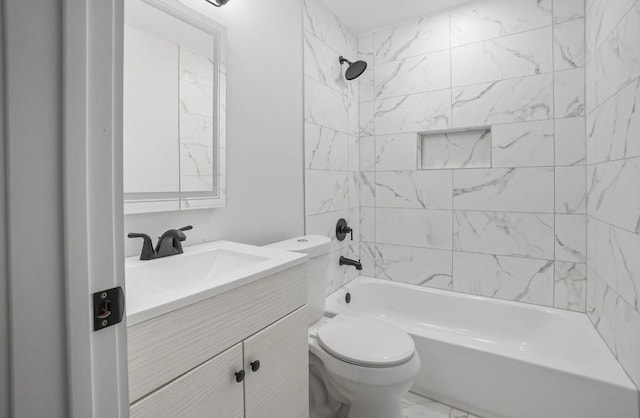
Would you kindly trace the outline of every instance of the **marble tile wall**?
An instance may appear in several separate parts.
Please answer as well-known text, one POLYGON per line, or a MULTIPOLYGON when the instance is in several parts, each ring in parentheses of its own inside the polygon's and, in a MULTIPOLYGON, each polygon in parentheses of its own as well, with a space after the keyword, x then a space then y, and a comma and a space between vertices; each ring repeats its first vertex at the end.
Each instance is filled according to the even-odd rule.
POLYGON ((337 58, 341 55, 353 61, 357 56, 357 38, 327 7, 322 0, 303 0, 305 125, 304 129, 305 197, 305 225, 307 234, 319 234, 331 237, 332 245, 327 292, 332 292, 357 276, 358 272, 352 267, 342 267, 337 264, 340 255, 359 259, 359 199, 358 93, 358 83, 353 81, 347 82, 343 75, 346 68, 341 66, 337 58), (336 222, 344 217, 355 230, 354 240, 338 241, 335 236, 336 222))
MULTIPOLYGON (((587 313, 598 331, 636 385, 640 387, 640 144, 640 2, 633 0, 586 0, 586 66, 587 198, 585 203, 587 216, 587 313)), ((572 197, 573 205, 579 203, 572 197)))
POLYGON ((179 51, 179 78, 180 122, 179 126, 180 144, 180 190, 184 192, 209 192, 214 191, 214 167, 213 124, 214 66, 211 58, 206 57, 180 46, 179 51))
MULTIPOLYGON (((586 200, 587 162, 585 132, 585 14, 582 0, 478 0, 438 13, 358 37, 358 55, 371 65, 359 81, 359 169, 361 254, 367 275, 407 283, 585 312, 587 292, 587 204, 586 200), (491 127, 491 133, 482 137, 482 128, 467 136, 447 136, 441 131, 491 127), (422 137, 418 134, 432 131, 439 134, 422 137)), ((634 213, 611 206, 607 214, 632 226, 634 213)), ((608 183, 614 183, 616 166, 602 173, 608 183)), ((637 168, 631 161, 623 169, 630 173, 637 168)), ((600 96, 613 87, 602 84, 600 96)), ((619 185, 614 193, 630 193, 619 185)), ((630 102, 629 94, 620 100, 630 102)), ((615 151, 623 152, 620 143, 615 151)))

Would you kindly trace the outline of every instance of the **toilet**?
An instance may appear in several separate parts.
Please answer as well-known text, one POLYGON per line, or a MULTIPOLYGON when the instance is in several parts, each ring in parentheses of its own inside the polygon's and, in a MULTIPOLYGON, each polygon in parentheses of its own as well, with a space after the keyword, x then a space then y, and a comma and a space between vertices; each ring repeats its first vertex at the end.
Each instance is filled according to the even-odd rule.
POLYGON ((402 400, 410 388, 421 364, 412 339, 408 334, 398 328, 374 319, 368 319, 340 314, 331 318, 324 316, 325 297, 331 240, 326 236, 308 235, 267 245, 268 247, 308 254, 308 298, 310 366, 321 365, 321 378, 330 396, 340 402, 349 406, 348 418, 402 418, 402 400))

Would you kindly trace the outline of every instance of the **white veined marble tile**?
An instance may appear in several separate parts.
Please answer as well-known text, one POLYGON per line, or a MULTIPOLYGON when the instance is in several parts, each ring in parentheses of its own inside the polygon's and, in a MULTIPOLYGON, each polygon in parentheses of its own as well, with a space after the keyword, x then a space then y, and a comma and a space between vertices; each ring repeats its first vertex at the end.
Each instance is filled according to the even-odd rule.
POLYGON ((180 71, 180 79, 196 83, 213 87, 214 67, 213 59, 191 51, 181 46, 179 47, 180 71))
POLYGON ((375 118, 374 114, 375 110, 375 102, 371 101, 372 102, 364 102, 359 104, 359 136, 373 136, 375 133, 375 118))
POLYGON ((417 134, 413 133, 406 133, 404 134, 384 135, 375 137, 375 157, 374 162, 376 171, 401 170, 416 170, 418 167, 418 160, 419 138, 417 134))
POLYGON ((373 43, 373 33, 369 33, 358 36, 358 59, 367 62, 368 66, 367 70, 358 78, 359 102, 374 101, 374 66, 373 43))
POLYGON ((493 167, 516 167, 539 166, 554 166, 554 127, 552 119, 540 121, 493 125, 492 130, 492 159, 493 167))
POLYGON ((204 192, 213 191, 213 175, 204 176, 186 175, 181 175, 180 179, 181 183, 180 185, 181 189, 181 192, 204 192))
POLYGON ((349 171, 348 174, 348 207, 351 209, 360 207, 360 172, 356 171, 349 171))
POLYGON ((348 152, 347 165, 349 171, 354 172, 360 171, 360 158, 359 154, 360 148, 359 137, 352 135, 347 135, 348 152))
MULTIPOLYGON (((616 26, 627 12, 636 2, 636 0, 628 0, 606 1, 599 0, 587 2, 586 19, 587 24, 586 29, 586 40, 588 48, 591 54, 595 51, 596 47, 600 45, 616 26)), ((559 2, 564 0, 555 0, 559 2)))
POLYGON ((640 357, 638 354, 640 351, 640 313, 622 300, 618 300, 616 314, 615 342, 617 358, 632 380, 638 386, 640 386, 640 357))
POLYGON ((553 19, 554 23, 559 23, 567 21, 584 17, 585 11, 585 0, 553 0, 553 19))
POLYGON ((341 172, 322 170, 306 170, 305 181, 305 200, 306 204, 305 211, 307 215, 329 212, 348 208, 348 172, 341 172))
POLYGON ((640 76, 640 4, 636 3, 629 11, 602 44, 588 62, 587 67, 587 81, 591 92, 588 98, 588 110, 590 111, 601 103, 629 82, 640 76))
POLYGON ((428 287, 451 290, 452 286, 452 252, 448 250, 439 250, 383 244, 376 244, 376 278, 428 287))
POLYGON ((367 277, 375 277, 375 266, 376 260, 375 251, 375 243, 361 242, 360 245, 360 255, 363 269, 360 274, 367 277))
POLYGON ((585 65, 584 19, 577 19, 553 26, 553 41, 554 63, 554 71, 582 67, 585 65))
POLYGON ((375 102, 375 133, 379 135, 408 132, 415 132, 451 128, 451 91, 447 89, 379 100, 375 102))
POLYGON ((588 115, 587 120, 589 137, 588 138, 590 150, 590 163, 640 156, 640 143, 637 139, 637 132, 640 132, 640 84, 640 78, 625 87, 588 115))
POLYGON ((338 211, 305 216, 305 234, 315 234, 327 236, 331 239, 331 251, 336 251, 345 247, 349 244, 347 240, 341 241, 337 240, 335 231, 336 229, 336 225, 339 219, 343 218, 348 220, 349 216, 349 212, 346 208, 338 211))
POLYGON ((453 224, 453 250, 479 253, 547 259, 554 259, 553 214, 541 214, 490 212, 454 211, 453 224))
POLYGON ((586 306, 586 292, 587 288, 586 271, 586 265, 579 263, 565 262, 555 261, 555 268, 554 291, 554 307, 580 312, 585 312, 586 306))
POLYGON ((179 94, 180 98, 180 112, 204 116, 209 118, 213 118, 213 87, 201 84, 180 80, 180 90, 179 94))
POLYGON ((591 315, 592 321, 598 332, 612 352, 616 355, 615 339, 616 317, 616 307, 619 298, 615 291, 602 280, 596 276, 595 285, 595 300, 594 309, 591 315))
POLYGON ((348 97, 324 85, 318 81, 309 77, 305 77, 305 121, 344 132, 348 132, 349 126, 348 117, 349 111, 348 107, 349 103, 348 97))
POLYGON ((348 152, 349 138, 347 134, 328 128, 308 123, 305 123, 305 166, 307 169, 324 170, 345 171, 348 167, 347 159, 349 154, 348 152))
POLYGON ((187 144, 196 144, 213 146, 213 140, 214 136, 213 129, 213 119, 209 117, 185 113, 180 113, 180 125, 179 129, 180 133, 180 142, 187 144))
POLYGON ((473 2, 450 9, 451 27, 451 40, 452 46, 456 46, 503 36, 551 25, 552 21, 552 7, 551 0, 523 0, 519 1, 507 0, 487 0, 480 2, 473 2))
POLYGON ((353 43, 351 31, 343 24, 335 14, 333 14, 322 0, 303 0, 303 28, 328 45, 333 49, 337 51, 345 51, 340 54, 346 54, 353 49, 358 48, 353 43))
POLYGON ((360 205, 364 206, 368 206, 375 207, 376 193, 376 183, 375 185, 376 173, 374 172, 368 172, 360 171, 359 176, 360 205))
POLYGON ((188 144, 182 143, 180 146, 180 172, 181 176, 213 176, 213 144, 206 145, 194 144, 188 144))
MULTIPOLYGON (((361 206, 360 211, 360 240, 363 242, 376 242, 376 209, 372 207, 365 207, 361 206)), ((335 230, 335 224, 334 226, 334 232, 335 230)))
POLYGON ((598 252, 597 254, 598 249, 597 246, 599 241, 597 236, 598 228, 598 220, 589 214, 587 217, 587 266, 595 272, 598 268, 597 266, 598 252))
POLYGON ((640 177, 640 158, 631 158, 629 159, 613 161, 597 165, 592 175, 588 179, 588 213, 594 214, 601 219, 619 227, 640 234, 640 188, 637 181, 640 177))
POLYGON ((355 136, 355 137, 359 136, 359 104, 357 99, 348 99, 348 132, 351 136, 355 136))
POLYGON ((403 408, 402 418, 480 418, 478 417, 457 409, 420 396, 413 393, 408 393, 404 398, 402 402, 403 408))
POLYGON ((420 151, 420 168, 425 169, 464 168, 479 168, 491 166, 491 154, 492 134, 490 129, 476 129, 472 130, 436 134, 426 134, 421 136, 420 151))
POLYGON ((376 65, 375 70, 375 99, 381 99, 391 97, 403 96, 411 94, 446 89, 451 86, 450 52, 449 49, 376 65))
POLYGON ((428 53, 449 48, 449 17, 448 13, 444 12, 431 16, 427 16, 389 28, 374 32, 374 45, 375 65, 387 62, 428 53))
POLYGON ((586 293, 586 312, 590 320, 594 323, 594 314, 596 311, 596 280, 600 280, 596 275, 595 271, 587 264, 587 270, 586 293))
POLYGON ((345 95, 349 94, 349 88, 346 80, 343 75, 343 69, 338 60, 339 54, 309 32, 304 32, 304 74, 312 78, 345 95))
POLYGON ((557 214, 555 217, 555 260, 564 261, 586 263, 586 215, 572 214, 557 214))
POLYGON ((358 246, 358 249, 352 248, 351 251, 359 253, 360 231, 360 210, 359 205, 355 207, 350 207, 348 211, 348 216, 349 217, 345 218, 348 224, 353 230, 353 241, 349 235, 345 240, 351 246, 358 246))
POLYGON ((458 252, 454 251, 453 258, 453 290, 473 294, 515 301, 532 303, 548 306, 553 306, 553 291, 554 261, 546 260, 458 252))
POLYGON ((453 98, 452 109, 453 127, 461 127, 480 126, 494 124, 549 119, 553 117, 553 74, 542 74, 538 75, 454 88, 452 94, 453 98))
POLYGON ((364 137, 359 137, 359 143, 360 171, 375 171, 375 138, 372 136, 368 136, 364 137))
POLYGON ((551 25, 543 28, 457 47, 451 49, 452 81, 452 86, 461 86, 551 72, 553 71, 552 35, 551 25))
POLYGON ((452 212, 448 210, 410 209, 382 208, 376 208, 376 241, 380 243, 413 246, 427 248, 450 250, 452 246, 452 226, 451 222, 452 212))
POLYGON ((586 179, 587 171, 585 166, 569 166, 565 167, 555 167, 555 212, 569 214, 586 214, 586 179))
POLYGON ((373 64, 374 50, 374 45, 373 32, 358 35, 358 53, 359 59, 367 61, 369 65, 373 64))
POLYGON ((585 115, 585 73, 584 68, 575 68, 554 73, 554 106, 556 118, 565 118, 585 115))
POLYGON ((432 170, 430 171, 392 171, 376 173, 376 189, 375 193, 376 207, 428 209, 451 209, 452 203, 452 172, 448 170, 432 170))
POLYGON ((504 211, 550 213, 554 212, 554 168, 497 168, 495 169, 476 169, 454 170, 454 209, 469 210, 504 211))
POLYGON ((370 61, 367 61, 369 66, 365 72, 357 79, 359 96, 358 97, 358 101, 361 103, 366 102, 373 101, 375 97, 374 93, 375 89, 374 82, 374 69, 371 65, 370 61))
POLYGON ((601 221, 595 220, 595 224, 597 236, 595 246, 595 266, 597 274, 603 278, 622 295, 624 299, 636 309, 640 309, 640 257, 640 236, 613 226, 601 221))
POLYGON ((586 148, 585 117, 578 117, 574 118, 555 119, 555 166, 584 165, 586 162, 586 148))

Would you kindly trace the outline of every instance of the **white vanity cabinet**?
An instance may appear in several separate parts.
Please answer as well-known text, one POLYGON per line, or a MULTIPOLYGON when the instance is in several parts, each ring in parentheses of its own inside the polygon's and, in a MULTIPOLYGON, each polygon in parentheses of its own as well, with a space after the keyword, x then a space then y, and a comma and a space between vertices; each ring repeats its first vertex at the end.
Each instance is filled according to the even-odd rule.
POLYGON ((128 328, 130 399, 132 417, 255 418, 308 418, 308 357, 306 295, 306 265, 302 264, 264 278, 252 283, 135 325, 128 328), (237 378, 236 372, 244 371, 243 379, 237 378))

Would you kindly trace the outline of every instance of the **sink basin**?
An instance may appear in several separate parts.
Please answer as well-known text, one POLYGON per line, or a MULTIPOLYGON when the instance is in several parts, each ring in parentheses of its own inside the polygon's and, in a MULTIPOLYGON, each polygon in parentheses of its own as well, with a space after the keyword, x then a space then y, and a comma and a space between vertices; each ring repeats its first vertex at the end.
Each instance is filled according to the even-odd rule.
POLYGON ((131 326, 163 314, 255 281, 306 261, 305 255, 280 250, 225 241, 218 241, 186 247, 183 254, 147 261, 141 261, 136 257, 126 258, 125 263, 127 325, 131 326))

